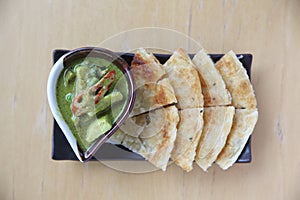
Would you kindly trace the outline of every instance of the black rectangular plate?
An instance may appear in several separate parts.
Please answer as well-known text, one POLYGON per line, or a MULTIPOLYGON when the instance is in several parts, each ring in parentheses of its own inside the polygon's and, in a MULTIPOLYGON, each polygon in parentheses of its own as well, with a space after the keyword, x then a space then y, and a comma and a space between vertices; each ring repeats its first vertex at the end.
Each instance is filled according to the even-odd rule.
MULTIPOLYGON (((52 158, 52 159, 57 160, 78 160, 62 131, 54 118, 53 133, 52 158)), ((103 144, 97 152, 97 158, 103 160, 144 160, 144 158, 139 155, 128 150, 124 147, 120 145, 114 145, 107 143, 103 144)), ((251 135, 236 163, 247 163, 251 162, 252 158, 251 153, 251 135)), ((252 54, 237 54, 238 57, 242 55, 240 60, 247 71, 249 78, 251 78, 251 72, 252 54)), ((69 52, 69 50, 64 50, 58 49, 53 51, 53 62, 55 63, 60 57, 69 52)), ((119 53, 124 60, 130 65, 133 58, 133 54, 129 53, 119 53)), ((171 55, 158 54, 154 54, 157 58, 162 64, 166 62, 171 55)), ((224 55, 222 54, 210 54, 213 61, 216 62, 224 55)), ((94 157, 90 160, 96 160, 94 157)), ((190 55, 191 57, 194 55, 190 55)))

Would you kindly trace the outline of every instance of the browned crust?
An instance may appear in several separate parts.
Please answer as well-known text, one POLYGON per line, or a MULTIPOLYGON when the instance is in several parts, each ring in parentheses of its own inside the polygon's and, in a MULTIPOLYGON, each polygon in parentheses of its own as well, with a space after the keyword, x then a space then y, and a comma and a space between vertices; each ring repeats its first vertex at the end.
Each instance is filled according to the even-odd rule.
POLYGON ((201 73, 198 73, 201 84, 201 88, 203 96, 204 101, 204 105, 213 105, 215 104, 215 100, 217 100, 211 96, 209 92, 209 87, 206 82, 201 73))
POLYGON ((179 111, 180 120, 177 127, 178 128, 177 135, 174 145, 174 149, 172 150, 171 157, 174 162, 183 169, 188 172, 193 169, 192 165, 196 154, 196 149, 202 133, 203 123, 203 108, 192 108, 190 109, 186 109, 179 111))
POLYGON ((136 53, 134 56, 134 57, 131 64, 131 72, 135 80, 143 80, 156 82, 158 78, 157 77, 155 73, 157 72, 155 71, 154 71, 151 65, 151 63, 149 59, 145 59, 140 53, 136 53))
POLYGON ((226 144, 218 156, 216 162, 223 170, 227 169, 234 164, 238 157, 242 151, 249 137, 252 133, 255 127, 256 123, 258 119, 258 113, 257 109, 236 109, 231 130, 227 138, 226 144))
POLYGON ((157 90, 157 92, 155 96, 154 95, 155 102, 156 104, 165 105, 169 103, 170 103, 170 95, 166 95, 166 90, 162 88, 165 88, 163 87, 159 87, 157 90))
POLYGON ((197 150, 197 154, 195 158, 196 162, 205 172, 217 158, 218 154, 220 153, 226 142, 226 139, 230 131, 235 110, 232 106, 219 106, 217 107, 209 107, 204 109, 204 116, 203 114, 204 124, 203 131, 199 142, 197 150))
POLYGON ((136 99, 133 110, 132 109, 131 116, 133 116, 147 112, 160 107, 172 104, 177 102, 173 89, 169 81, 163 81, 169 83, 165 86, 160 83, 163 76, 166 75, 165 71, 162 66, 152 53, 147 53, 145 49, 140 48, 135 54, 131 66, 131 72, 134 78, 136 85, 136 99))
POLYGON ((230 94, 226 88, 226 86, 224 80, 223 80, 221 75, 216 68, 212 60, 208 54, 206 53, 204 49, 201 49, 194 57, 192 60, 197 71, 200 79, 202 90, 202 91, 204 98, 204 106, 219 106, 230 105, 231 103, 231 98, 230 94))
POLYGON ((169 59, 164 65, 169 78, 170 82, 174 89, 176 97, 178 101, 177 107, 180 109, 193 108, 203 107, 204 102, 202 93, 201 88, 201 84, 199 78, 198 73, 194 65, 189 57, 186 52, 182 49, 177 49, 172 55, 169 59))
POLYGON ((231 51, 226 54, 217 62, 215 66, 219 71, 222 76, 227 88, 231 94, 232 98, 232 105, 237 108, 243 108, 252 109, 256 108, 257 104, 253 88, 250 81, 245 69, 244 68, 241 63, 236 56, 233 51, 231 51))

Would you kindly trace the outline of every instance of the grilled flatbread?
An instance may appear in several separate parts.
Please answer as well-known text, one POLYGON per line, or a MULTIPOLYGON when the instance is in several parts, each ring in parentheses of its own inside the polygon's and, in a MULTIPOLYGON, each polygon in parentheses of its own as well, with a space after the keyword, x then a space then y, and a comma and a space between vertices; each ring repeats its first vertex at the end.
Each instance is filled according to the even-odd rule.
POLYGON ((134 106, 130 115, 133 116, 147 112, 164 106, 173 104, 177 102, 177 100, 174 94, 174 92, 167 78, 166 78, 161 81, 158 81, 158 83, 147 83, 142 86, 141 87, 136 89, 136 98, 134 104, 134 106))
POLYGON ((138 88, 142 86, 146 83, 156 83, 164 74, 165 76, 165 71, 160 63, 152 53, 147 53, 146 49, 140 48, 136 51, 136 52, 132 61, 130 68, 131 73, 134 79, 136 87, 138 88))
POLYGON ((253 131, 258 118, 258 113, 257 109, 236 109, 231 130, 228 136, 225 147, 223 148, 216 161, 216 162, 221 168, 225 170, 227 169, 235 163, 242 151, 249 137, 253 131))
POLYGON ((135 81, 136 87, 136 97, 135 101, 134 106, 130 115, 133 116, 140 114, 168 105, 173 104, 178 102, 175 96, 174 91, 168 79, 163 77, 165 75, 165 71, 162 66, 159 62, 153 55, 148 53, 142 48, 136 52, 131 65, 131 72, 135 81))
POLYGON ((179 113, 180 120, 178 124, 178 129, 174 147, 172 151, 171 157, 174 162, 183 169, 188 172, 193 169, 192 165, 196 154, 196 148, 198 144, 202 132, 203 124, 203 108, 190 108, 188 109, 180 110, 179 113))
POLYGON ((157 110, 149 112, 145 114, 139 115, 135 117, 131 117, 127 118, 120 128, 125 134, 135 137, 145 138, 149 138, 158 133, 159 133, 165 124, 166 123, 165 119, 168 112, 169 111, 162 108, 157 110))
POLYGON ((123 132, 122 127, 110 138, 110 141, 115 144, 121 144, 132 151, 139 154, 151 163, 157 167, 165 171, 170 157, 171 152, 174 146, 174 142, 176 137, 177 128, 176 127, 179 120, 178 112, 177 108, 173 105, 165 108, 158 109, 142 115, 136 116, 134 120, 141 125, 146 122, 144 129, 138 137, 131 136, 123 132), (158 119, 161 121, 154 120, 150 121, 150 123, 148 119, 151 112, 153 114, 153 118, 158 119))
POLYGON ((256 108, 257 104, 253 89, 246 71, 242 64, 237 57, 233 51, 230 51, 222 57, 215 65, 218 70, 222 76, 227 88, 231 94, 232 98, 232 105, 236 108, 245 108, 252 109, 256 108))
POLYGON ((203 98, 201 90, 201 86, 198 74, 191 60, 187 54, 184 49, 177 49, 165 64, 163 65, 166 70, 168 77, 173 88, 178 102, 177 106, 179 109, 192 108, 196 108, 203 107, 203 98))
POLYGON ((227 137, 231 129, 233 118, 235 111, 234 107, 229 106, 227 107, 210 107, 204 108, 204 115, 203 113, 204 125, 203 130, 197 150, 197 154, 195 158, 196 163, 205 171, 208 169, 217 158, 218 154, 220 153, 224 146, 226 142, 227 137))
POLYGON ((213 62, 207 53, 202 49, 194 56, 193 60, 192 60, 198 73, 201 83, 201 87, 204 99, 204 106, 215 106, 230 105, 231 103, 231 96, 227 89, 222 77, 216 68, 213 62))

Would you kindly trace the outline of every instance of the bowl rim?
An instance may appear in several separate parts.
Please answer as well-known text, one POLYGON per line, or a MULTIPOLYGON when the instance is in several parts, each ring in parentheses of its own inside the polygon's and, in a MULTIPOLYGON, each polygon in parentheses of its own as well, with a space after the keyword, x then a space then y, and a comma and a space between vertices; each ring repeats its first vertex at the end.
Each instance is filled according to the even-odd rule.
POLYGON ((125 121, 132 109, 135 99, 135 85, 133 77, 130 72, 129 65, 126 61, 122 58, 118 54, 107 49, 96 47, 81 47, 70 51, 64 55, 56 62, 54 64, 49 74, 47 84, 47 96, 49 105, 53 116, 62 130, 78 159, 82 162, 88 161, 95 154, 102 144, 106 142, 118 129, 121 124, 125 121), (84 57, 93 56, 99 57, 105 59, 114 64, 122 71, 127 82, 128 86, 128 100, 124 110, 113 125, 113 126, 108 132, 98 139, 85 151, 79 146, 75 137, 72 133, 70 129, 64 119, 59 109, 56 98, 56 89, 57 81, 62 71, 67 67, 69 62, 71 62, 75 59, 84 57))

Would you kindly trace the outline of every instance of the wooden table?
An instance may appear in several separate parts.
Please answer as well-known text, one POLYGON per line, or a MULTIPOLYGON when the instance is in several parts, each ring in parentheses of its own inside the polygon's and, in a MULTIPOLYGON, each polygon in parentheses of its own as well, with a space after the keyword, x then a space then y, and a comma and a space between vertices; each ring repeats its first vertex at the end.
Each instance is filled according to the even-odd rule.
POLYGON ((175 199, 284 199, 293 200, 300 199, 300 170, 299 135, 300 89, 299 67, 296 59, 300 57, 300 1, 189 1, 95 1, 57 1, 53 0, 39 1, 35 0, 23 1, 0 1, 0 55, 1 61, 0 84, 1 91, 0 140, 1 155, 0 174, 0 199, 175 199), (83 164, 75 161, 63 161, 59 162, 51 160, 52 128, 53 121, 46 97, 46 82, 52 63, 51 53, 54 48, 73 48, 97 44, 112 35, 129 29, 146 26, 158 26, 177 30, 190 36, 201 42, 209 53, 224 53, 231 49, 239 53, 248 52, 254 54, 252 76, 252 80, 257 97, 260 116, 253 135, 252 146, 253 160, 252 164, 238 164, 226 171, 222 171, 216 166, 211 167, 208 173, 204 173, 199 167, 195 166, 193 171, 186 173, 176 166, 172 164, 166 172, 157 171, 152 173, 136 175, 118 172, 98 163, 83 164))

